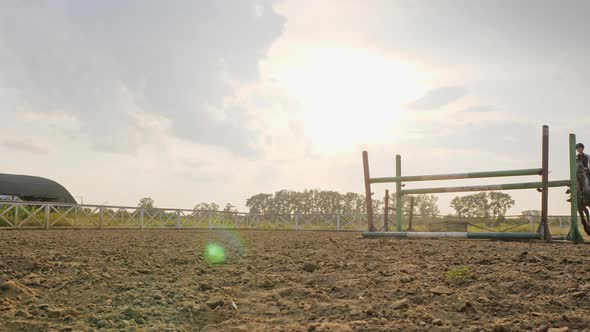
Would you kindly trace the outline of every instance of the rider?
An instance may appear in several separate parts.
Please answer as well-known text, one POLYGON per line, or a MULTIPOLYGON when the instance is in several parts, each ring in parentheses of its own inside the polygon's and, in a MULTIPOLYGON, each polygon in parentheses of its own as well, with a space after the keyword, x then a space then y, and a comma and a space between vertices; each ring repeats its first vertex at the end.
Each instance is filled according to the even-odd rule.
POLYGON ((587 171, 587 175, 590 180, 590 171, 589 169, 590 155, 584 153, 584 148, 585 148, 583 143, 577 143, 576 145, 576 149, 578 153, 576 159, 581 161, 581 162, 583 166, 587 171))

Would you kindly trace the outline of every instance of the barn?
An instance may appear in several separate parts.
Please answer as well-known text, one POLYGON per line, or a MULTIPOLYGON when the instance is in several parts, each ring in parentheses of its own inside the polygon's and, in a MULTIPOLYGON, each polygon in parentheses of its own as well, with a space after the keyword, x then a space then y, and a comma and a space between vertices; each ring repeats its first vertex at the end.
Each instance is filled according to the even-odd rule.
POLYGON ((0 196, 16 197, 21 200, 28 201, 57 202, 61 203, 78 204, 68 190, 58 183, 49 179, 34 176, 7 174, 0 173, 0 196))

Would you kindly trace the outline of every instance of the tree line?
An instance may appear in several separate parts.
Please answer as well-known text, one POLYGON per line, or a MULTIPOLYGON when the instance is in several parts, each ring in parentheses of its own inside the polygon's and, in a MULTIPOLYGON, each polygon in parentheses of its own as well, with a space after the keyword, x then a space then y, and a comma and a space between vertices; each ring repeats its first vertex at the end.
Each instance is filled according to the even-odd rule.
MULTIPOLYGON (((220 205, 214 202, 210 203, 202 202, 194 205, 193 210, 198 211, 211 211, 234 212, 238 212, 235 206, 230 203, 226 203, 223 209, 220 209, 220 205)), ((141 208, 148 209, 152 209, 156 208, 154 200, 150 197, 145 197, 140 199, 137 206, 141 208)))
MULTIPOLYGON (((246 206, 250 213, 264 215, 311 214, 366 214, 365 196, 361 194, 350 192, 342 194, 336 191, 331 191, 315 189, 307 189, 302 191, 282 190, 272 193, 260 193, 249 197, 246 201, 246 206)), ((507 211, 514 206, 515 202, 509 194, 498 192, 482 192, 463 196, 457 196, 452 199, 450 206, 458 217, 473 218, 499 218, 506 215, 507 211)), ((440 214, 438 203, 438 197, 434 195, 422 194, 423 195, 402 196, 402 204, 403 214, 408 215, 411 207, 413 215, 426 216, 436 216, 440 214), (410 202, 413 197, 413 206, 410 202)), ((222 209, 219 204, 202 202, 195 205, 193 210, 208 211, 237 212, 236 207, 227 202, 222 209)), ((384 209, 384 198, 373 197, 373 210, 377 213, 382 213, 384 209)), ((149 208, 155 208, 155 203, 152 198, 146 197, 139 200, 138 207, 149 208)), ((396 195, 390 195, 388 205, 392 208, 396 208, 396 195)), ((523 211, 523 215, 528 215, 532 211, 523 211)))
POLYGON ((454 209, 458 217, 475 218, 498 218, 506 215, 507 211, 514 206, 515 202, 509 194, 498 192, 483 192, 464 196, 457 196, 451 200, 450 207, 454 209))
MULTIPOLYGON (((252 196, 246 200, 246 205, 250 213, 261 214, 314 214, 366 214, 365 196, 361 194, 350 192, 344 194, 334 191, 328 191, 316 189, 307 189, 301 192, 288 190, 282 190, 278 191, 273 194, 267 193, 262 193, 252 196)), ((416 195, 413 208, 415 213, 432 216, 439 214, 439 210, 437 205, 438 199, 435 195, 416 195)), ((383 212, 385 198, 381 199, 374 197, 372 201, 373 203, 373 210, 378 213, 383 212)), ((404 197, 404 211, 409 213, 410 203, 408 197, 404 197)), ((395 207, 395 196, 390 196, 389 207, 395 207)))

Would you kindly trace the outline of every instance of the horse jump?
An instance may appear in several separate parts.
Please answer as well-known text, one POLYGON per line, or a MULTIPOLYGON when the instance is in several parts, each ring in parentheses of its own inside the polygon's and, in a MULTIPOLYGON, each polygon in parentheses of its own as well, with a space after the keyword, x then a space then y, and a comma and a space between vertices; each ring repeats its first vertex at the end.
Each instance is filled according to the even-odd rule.
MULTIPOLYGON (((587 196, 579 188, 576 176, 578 171, 575 149, 576 139, 574 134, 570 134, 569 158, 570 166, 570 180, 549 181, 548 176, 549 172, 548 163, 549 130, 548 126, 543 126, 542 135, 542 153, 541 168, 448 174, 409 176, 401 176, 401 156, 396 154, 396 177, 370 177, 368 157, 368 153, 363 151, 364 180, 368 221, 368 232, 363 232, 363 237, 389 237, 406 238, 429 237, 450 237, 500 239, 539 239, 547 241, 551 241, 551 236, 547 222, 548 211, 548 188, 569 186, 571 191, 571 224, 569 233, 566 239, 577 243, 584 241, 578 229, 576 213, 579 205, 583 205, 584 201, 580 201, 580 197, 588 197, 588 206, 590 206, 590 183, 586 182, 588 191, 587 196), (455 232, 403 232, 402 227, 402 195, 482 191, 511 190, 517 189, 538 189, 541 193, 541 224, 537 233, 507 233, 503 232, 481 233, 455 232), (395 210, 397 232, 389 232, 387 228, 382 232, 377 232, 374 223, 371 183, 396 183, 396 205, 395 210), (541 175, 541 182, 508 183, 502 184, 450 187, 442 187, 411 189, 401 189, 404 182, 445 180, 521 176, 529 176, 532 175, 541 175)), ((589 227, 584 219, 581 206, 579 211, 586 231, 590 231, 589 227)))

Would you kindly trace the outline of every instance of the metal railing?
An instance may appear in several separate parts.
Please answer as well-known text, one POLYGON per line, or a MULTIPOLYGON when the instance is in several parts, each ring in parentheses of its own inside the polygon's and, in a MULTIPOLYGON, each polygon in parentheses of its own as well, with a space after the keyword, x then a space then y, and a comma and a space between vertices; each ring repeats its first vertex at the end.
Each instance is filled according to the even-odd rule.
MULTIPOLYGON (((0 201, 0 229, 47 229, 70 228, 119 229, 250 229, 273 230, 316 230, 339 231, 363 231, 367 229, 368 220, 366 214, 309 214, 263 215, 237 212, 207 211, 188 209, 160 208, 145 208, 137 207, 87 204, 79 205, 56 203, 0 201)), ((426 216, 414 215, 410 226, 408 217, 404 216, 404 230, 410 228, 415 231, 427 231, 447 223, 462 223, 470 229, 492 231, 534 232, 540 222, 540 216, 507 216, 501 222, 482 218, 460 218, 453 216, 426 216)), ((569 228, 569 216, 549 216, 550 231, 555 234, 566 234, 569 228)), ((375 214, 375 221, 378 228, 383 226, 383 214, 375 214)))
POLYGON ((38 229, 71 228, 135 228, 139 229, 156 228, 184 229, 189 228, 215 229, 220 228, 295 230, 362 230, 367 223, 366 215, 332 214, 321 214, 261 215, 248 213, 168 208, 149 208, 122 206, 85 204, 81 205, 55 203, 0 201, 0 229, 19 229, 34 228, 38 229))

